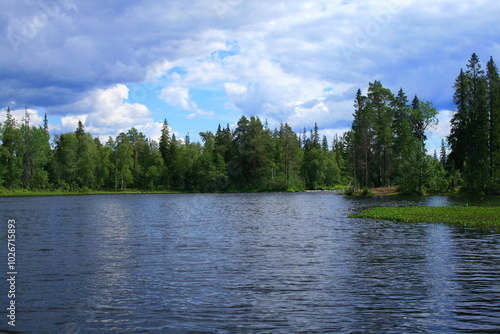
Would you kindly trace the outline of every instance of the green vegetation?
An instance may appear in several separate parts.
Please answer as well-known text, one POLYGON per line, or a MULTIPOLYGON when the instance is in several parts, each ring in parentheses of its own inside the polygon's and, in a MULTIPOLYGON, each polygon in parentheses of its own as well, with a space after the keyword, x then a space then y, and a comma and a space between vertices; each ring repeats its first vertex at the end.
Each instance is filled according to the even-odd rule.
POLYGON ((369 84, 368 94, 364 97, 359 89, 354 102, 354 119, 351 130, 344 137, 345 155, 343 160, 349 162, 353 183, 352 194, 360 193, 361 189, 384 187, 398 185, 398 191, 402 194, 421 194, 453 192, 457 188, 476 194, 500 194, 500 77, 493 59, 488 62, 486 72, 482 70, 477 55, 473 54, 465 71, 461 70, 455 82, 454 102, 457 107, 451 122, 451 132, 448 138, 450 152, 447 155, 447 146, 443 138, 439 158, 437 152, 429 156, 425 147, 426 131, 437 124, 437 113, 431 102, 421 101, 416 95, 410 103, 402 88, 395 95, 378 81, 369 84))
POLYGON ((496 66, 492 58, 488 61, 486 74, 482 69, 477 55, 473 54, 470 59, 466 71, 461 70, 455 82, 454 102, 457 109, 451 121, 451 132, 448 138, 451 150, 449 157, 450 169, 458 171, 463 175, 465 189, 473 193, 500 194, 500 77, 496 66))
POLYGON ((352 214, 348 216, 351 218, 366 218, 390 220, 411 223, 423 222, 428 223, 443 223, 462 226, 473 227, 496 227, 500 228, 500 207, 453 207, 379 207, 366 210, 358 214, 352 214))
POLYGON ((0 124, 0 195, 27 195, 28 193, 42 195, 94 193, 131 191, 145 192, 229 192, 284 191, 303 191, 307 189, 335 189, 346 181, 341 154, 336 152, 337 147, 330 148, 326 136, 320 141, 317 124, 308 134, 297 135, 287 124, 282 124, 279 129, 272 130, 257 117, 241 117, 235 129, 219 127, 215 134, 209 131, 200 133, 203 143, 191 142, 189 136, 182 140, 176 139, 165 119, 159 143, 147 138, 135 128, 121 133, 114 139, 110 138, 105 144, 85 131, 83 123, 79 122, 76 131, 56 135, 51 146, 47 120, 43 127, 30 126, 28 112, 20 126, 7 108, 7 118, 4 124, 0 124))
POLYGON ((354 105, 355 109, 352 128, 347 137, 349 156, 346 160, 350 161, 353 178, 353 193, 359 193, 359 189, 365 189, 391 186, 397 183, 400 192, 410 194, 422 194, 428 189, 443 191, 438 189, 438 184, 431 178, 436 175, 442 176, 444 168, 437 160, 427 155, 425 147, 425 133, 428 128, 437 124, 437 112, 430 102, 421 102, 416 95, 410 104, 402 88, 396 96, 378 81, 369 84, 367 96, 363 96, 359 89, 356 96, 354 105))

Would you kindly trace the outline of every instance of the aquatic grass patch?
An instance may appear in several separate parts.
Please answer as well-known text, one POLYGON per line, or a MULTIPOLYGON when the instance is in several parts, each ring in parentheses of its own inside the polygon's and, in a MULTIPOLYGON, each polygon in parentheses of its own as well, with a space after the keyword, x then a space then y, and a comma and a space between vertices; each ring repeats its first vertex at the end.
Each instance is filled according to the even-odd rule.
POLYGON ((367 218, 389 220, 410 223, 417 223, 421 222, 428 223, 442 223, 462 226, 475 227, 495 227, 500 228, 500 207, 464 207, 458 206, 436 207, 426 207, 417 206, 413 207, 378 207, 362 211, 361 213, 348 215, 351 218, 367 218))

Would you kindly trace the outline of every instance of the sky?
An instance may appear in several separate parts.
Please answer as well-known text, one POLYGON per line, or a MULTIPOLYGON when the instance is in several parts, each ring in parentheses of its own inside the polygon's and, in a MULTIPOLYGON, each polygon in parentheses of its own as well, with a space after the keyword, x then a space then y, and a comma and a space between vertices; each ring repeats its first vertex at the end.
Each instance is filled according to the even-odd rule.
POLYGON ((51 134, 75 131, 79 119, 84 123, 86 131, 104 140, 135 127, 149 138, 158 139, 164 118, 179 139, 190 134, 191 140, 199 141, 199 131, 216 131, 219 124, 234 126, 241 116, 258 116, 272 128, 286 122, 297 132, 312 129, 316 121, 321 133, 330 139, 351 127, 355 92, 360 89, 366 94, 368 83, 377 80, 395 93, 402 88, 411 100, 415 94, 422 100, 431 101, 439 112, 439 124, 428 133, 428 150, 439 149, 441 139, 449 134, 449 120, 453 112, 453 83, 461 68, 465 67, 472 53, 477 53, 484 66, 491 56, 500 63, 500 3, 496 0, 458 1, 444 0, 329 0, 301 1, 245 0, 123 1, 115 0, 93 1, 69 0, 0 0, 0 122, 4 121, 6 108, 10 107, 20 120, 27 106, 31 124, 40 124, 47 112, 51 134))

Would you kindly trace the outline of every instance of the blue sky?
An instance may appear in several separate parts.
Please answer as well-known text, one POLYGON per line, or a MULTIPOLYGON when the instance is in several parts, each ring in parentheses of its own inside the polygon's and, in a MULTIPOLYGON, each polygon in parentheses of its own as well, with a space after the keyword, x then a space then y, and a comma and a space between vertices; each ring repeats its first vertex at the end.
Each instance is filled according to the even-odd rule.
POLYGON ((394 92, 402 87, 410 99, 416 94, 423 100, 432 101, 439 112, 440 125, 429 133, 429 149, 439 148, 440 140, 449 132, 454 79, 475 51, 486 64, 490 56, 500 63, 500 4, 497 0, 457 1, 446 0, 420 1, 409 0, 323 1, 196 0, 188 1, 83 1, 76 0, 17 1, 0 0, 0 42, 3 46, 0 55, 0 120, 4 119, 5 110, 9 105, 20 118, 26 104, 30 108, 32 125, 42 121, 43 113, 48 112, 52 134, 75 130, 78 120, 83 120, 87 131, 103 139, 135 127, 151 138, 157 138, 165 117, 178 138, 190 134, 192 140, 198 140, 200 131, 215 131, 218 125, 235 124, 242 115, 255 115, 267 120, 272 128, 286 121, 297 131, 312 128, 317 121, 321 133, 330 137, 351 127, 354 94, 359 87, 365 92, 369 82, 379 80, 394 92))

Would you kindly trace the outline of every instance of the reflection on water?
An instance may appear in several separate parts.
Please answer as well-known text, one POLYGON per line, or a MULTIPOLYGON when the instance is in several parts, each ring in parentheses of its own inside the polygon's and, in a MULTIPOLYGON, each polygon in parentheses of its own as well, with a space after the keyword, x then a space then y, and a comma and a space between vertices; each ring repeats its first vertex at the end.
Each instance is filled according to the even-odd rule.
MULTIPOLYGON (((495 199, 474 201, 470 199, 441 196, 416 198, 404 197, 347 198, 329 193, 303 193, 297 194, 130 195, 0 199, 1 217, 18 220, 19 308, 16 329, 28 332, 78 333, 113 332, 146 332, 185 333, 191 331, 212 333, 309 332, 450 333, 457 332, 491 333, 500 331, 500 252, 498 231, 465 229, 436 224, 405 224, 383 221, 346 218, 348 214, 374 205, 495 205, 495 199)), ((6 296, 2 295, 2 304, 7 305, 6 296)))

